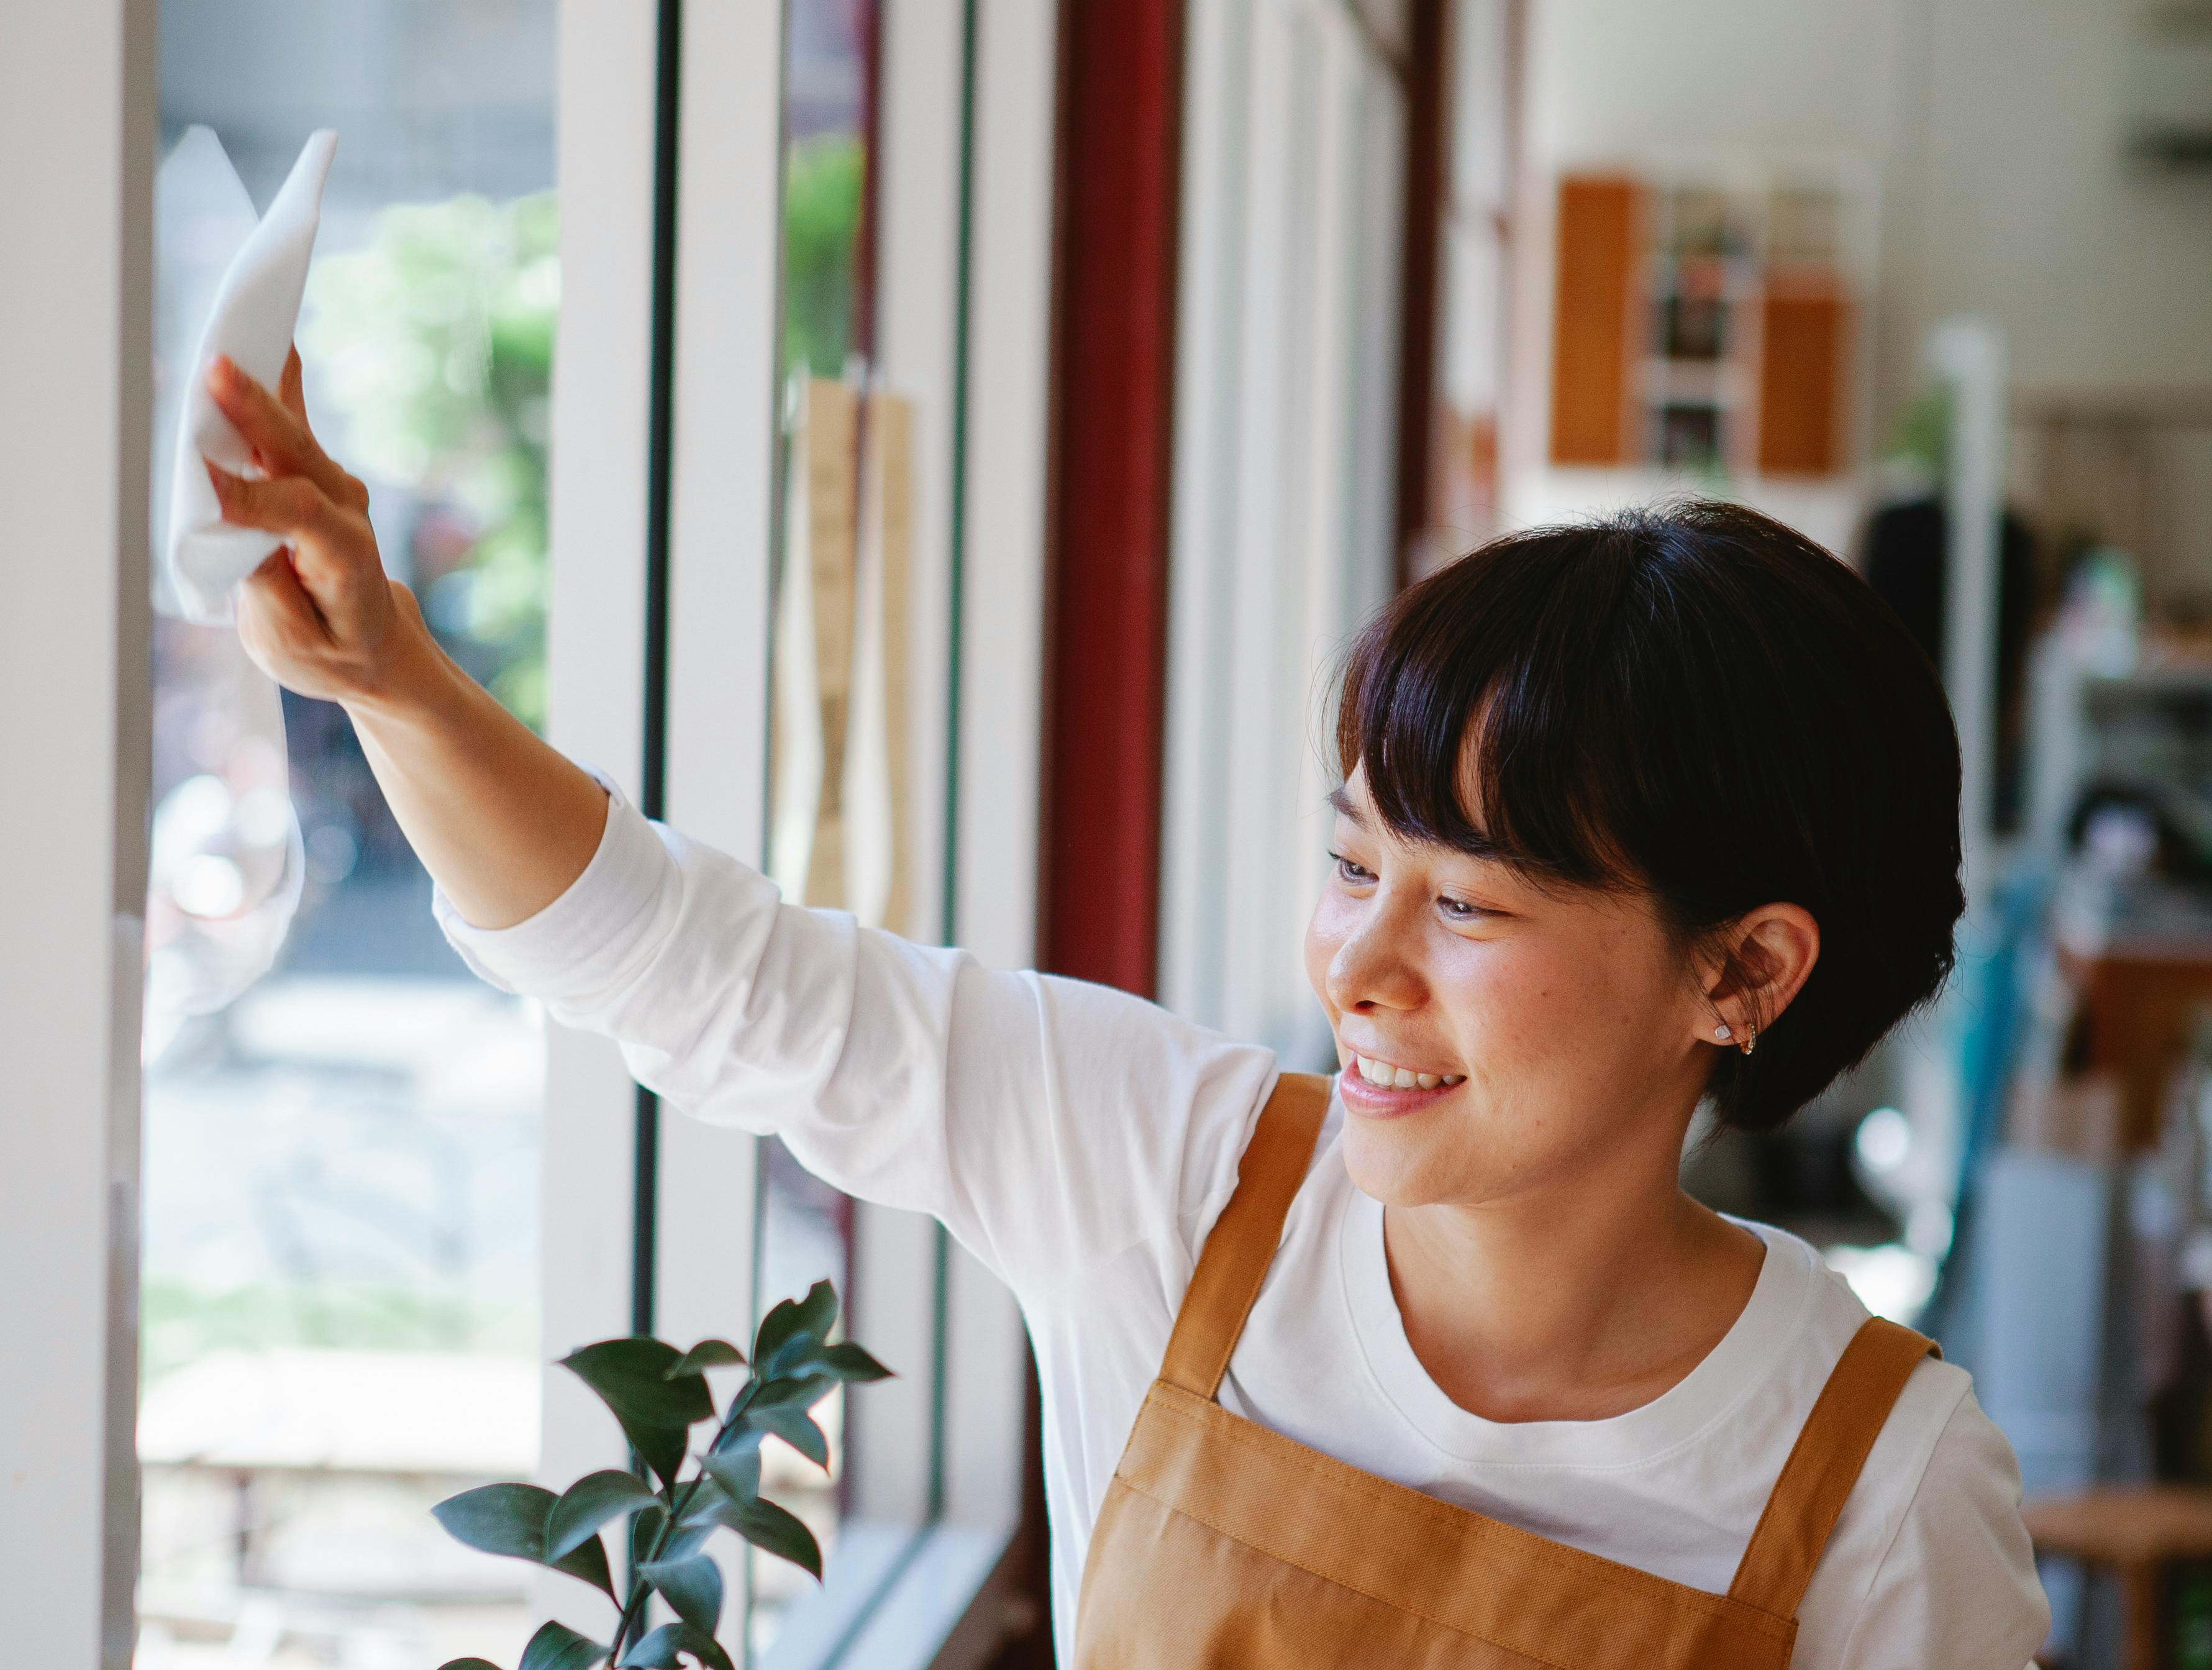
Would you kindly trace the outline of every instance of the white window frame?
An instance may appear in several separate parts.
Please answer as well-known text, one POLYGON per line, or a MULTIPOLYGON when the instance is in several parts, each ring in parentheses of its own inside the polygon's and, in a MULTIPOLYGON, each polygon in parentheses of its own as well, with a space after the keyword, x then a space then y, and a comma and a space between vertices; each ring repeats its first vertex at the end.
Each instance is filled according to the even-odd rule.
MULTIPOLYGON (((913 844, 924 928, 1008 967, 1033 961, 1055 66, 1053 9, 1018 1, 891 0, 883 17, 878 354, 886 385, 917 401, 913 744, 913 844), (956 412, 965 398, 965 497, 955 539, 956 412), (963 61, 971 28, 975 55, 964 195, 963 61), (962 302, 993 328, 969 333, 961 375, 962 302), (957 765, 945 746, 957 710, 957 765)), ((678 149, 665 766, 668 818, 696 838, 758 863, 763 836, 781 168, 781 3, 735 0, 685 9, 678 149)), ((980 1662, 998 1637, 989 1585, 1018 1519, 1027 1365, 1021 1319, 1008 1292, 924 1217, 862 1204, 855 1209, 853 1332, 906 1374, 851 1401, 852 1499, 823 1594, 763 1663, 805 1667, 980 1662)), ((653 9, 629 0, 563 0, 558 113, 563 290, 554 391, 550 724, 553 741, 635 789, 641 777, 656 34, 653 9)), ((605 1210, 606 1178, 632 1175, 634 1090, 611 1045, 553 1030, 548 1045, 544 1355, 630 1330, 632 1252, 628 1214, 605 1210)), ((659 1126, 654 1328, 672 1339, 732 1332, 753 1283, 754 1139, 669 1114, 659 1126)), ((543 1468, 549 1484, 623 1460, 612 1428, 580 1387, 548 1374, 543 1468)), ((549 1612, 574 1600, 550 1581, 538 1592, 549 1612)))

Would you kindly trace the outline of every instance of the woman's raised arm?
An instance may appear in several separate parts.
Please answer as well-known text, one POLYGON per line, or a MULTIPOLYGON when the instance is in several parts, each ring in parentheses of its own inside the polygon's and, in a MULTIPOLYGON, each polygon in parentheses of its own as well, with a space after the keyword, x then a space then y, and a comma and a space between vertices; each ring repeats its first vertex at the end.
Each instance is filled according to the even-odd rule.
POLYGON ((240 629, 256 661, 291 688, 345 705, 401 825, 464 924, 443 923, 469 965, 499 985, 539 998, 556 1021, 619 1040, 633 1072, 683 1112, 785 1141, 807 1170, 858 1197, 933 1215, 1010 1283, 1052 1282, 1140 1244, 1187 1263, 1186 1229, 1232 1182, 1248 1125, 1275 1076, 1270 1051, 1225 1040, 1122 991, 990 968, 955 950, 913 945, 840 912, 783 905, 773 884, 742 862, 654 826, 533 735, 436 649, 405 588, 386 579, 365 514, 366 492, 317 446, 301 410, 296 361, 274 395, 218 367, 216 398, 259 454, 265 479, 215 475, 226 516, 289 541, 242 588, 240 629))
POLYGON ((239 630, 248 655, 272 677, 298 693, 337 702, 347 710, 393 813, 416 853, 464 918, 478 928, 501 929, 532 916, 562 893, 589 864, 607 820, 607 795, 595 781, 532 733, 446 655, 432 637, 408 588, 386 576, 367 515, 367 490, 325 454, 306 419, 296 351, 275 395, 222 359, 209 373, 213 399, 254 450, 264 478, 247 478, 208 466, 227 521, 279 534, 289 542, 242 585, 237 602, 239 630))

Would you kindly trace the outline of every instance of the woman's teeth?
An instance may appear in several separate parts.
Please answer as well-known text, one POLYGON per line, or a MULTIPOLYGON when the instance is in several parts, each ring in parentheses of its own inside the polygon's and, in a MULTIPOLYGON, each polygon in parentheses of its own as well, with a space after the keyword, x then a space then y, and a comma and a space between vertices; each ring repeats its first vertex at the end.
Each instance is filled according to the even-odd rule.
POLYGON ((1416 1072, 1408 1069, 1375 1060, 1354 1053, 1353 1060, 1359 1076, 1378 1088, 1401 1089, 1448 1088, 1463 1082, 1465 1075, 1442 1075, 1416 1072))

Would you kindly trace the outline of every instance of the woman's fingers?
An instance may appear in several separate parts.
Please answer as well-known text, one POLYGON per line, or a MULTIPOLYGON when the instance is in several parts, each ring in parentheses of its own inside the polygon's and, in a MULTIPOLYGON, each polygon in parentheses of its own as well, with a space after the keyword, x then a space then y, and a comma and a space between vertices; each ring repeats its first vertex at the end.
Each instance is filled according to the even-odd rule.
POLYGON ((296 475, 310 478, 331 501, 354 509, 364 509, 368 502, 366 489, 325 455, 307 424, 299 393, 296 350, 288 360, 284 380, 289 398, 281 401, 224 357, 218 357, 208 371, 208 388, 217 406, 276 477, 296 475))
POLYGON ((287 359, 280 377, 278 393, 280 402, 298 418, 303 429, 307 429, 312 437, 312 428, 308 421, 304 402, 302 362, 295 346, 288 350, 287 359))
POLYGON ((239 527, 259 529, 300 539, 320 537, 331 532, 337 509, 318 485, 303 474, 289 474, 257 479, 237 476, 204 459, 225 521, 239 527))
POLYGON ((319 607, 299 578, 287 550, 281 547, 248 576, 241 588, 239 599, 240 629, 249 654, 274 677, 307 646, 328 642, 328 629, 319 607))
POLYGON ((381 582, 381 563, 362 517, 333 504, 319 487, 304 474, 256 479, 238 476, 203 460, 226 523, 279 533, 293 545, 292 566, 312 594, 325 604, 334 603, 349 582, 372 576, 381 582))

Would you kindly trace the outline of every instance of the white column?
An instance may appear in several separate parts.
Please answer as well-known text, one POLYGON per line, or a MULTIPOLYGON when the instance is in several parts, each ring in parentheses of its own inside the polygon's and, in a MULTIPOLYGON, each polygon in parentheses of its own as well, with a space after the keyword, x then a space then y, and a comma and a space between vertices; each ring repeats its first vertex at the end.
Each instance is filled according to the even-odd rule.
MULTIPOLYGON (((647 458, 651 306, 656 8, 635 0, 562 0, 559 17, 556 137, 562 287, 551 394, 549 706, 550 741, 637 792, 641 761, 647 458)), ((611 1042, 550 1027, 543 1132, 542 1355, 549 1362, 580 1344, 629 1332, 635 1088, 611 1042)), ((540 1475, 556 1490, 594 1468, 627 1464, 620 1434, 602 1405, 566 1371, 547 1368, 540 1475)), ((586 1631, 605 1628, 604 1608, 567 1580, 548 1576, 534 1586, 542 1605, 586 1631)))
MULTIPOLYGON (((908 844, 911 936, 926 941, 941 939, 948 736, 953 432, 957 396, 961 129, 965 16, 964 0, 895 0, 882 11, 881 84, 877 149, 868 161, 877 177, 876 367, 884 387, 914 402, 908 680, 890 722, 902 728, 909 759, 908 844)), ((856 1519, 917 1524, 927 1510, 931 1447, 938 1227, 925 1216, 861 1203, 856 1206, 849 1332, 898 1373, 846 1402, 846 1436, 854 1463, 847 1482, 850 1510, 856 1519)))
POLYGON ((1969 915, 1984 905, 1990 881, 1991 802, 1995 778, 1998 608, 2007 409, 2007 345, 2002 332, 1989 320, 1961 316, 1944 320, 1929 334, 1929 366, 1948 394, 1948 415, 1944 499, 1948 533, 1943 648, 1945 681, 1961 750, 1961 828, 1969 915))
MULTIPOLYGON (((955 909, 948 936, 994 966, 1030 966, 1036 955, 1041 692, 1050 371, 1057 56, 1056 9, 1031 0, 980 0, 977 50, 967 376, 968 428, 959 714, 955 909)), ((1005 1289, 956 1246, 950 1272, 946 1515, 957 1523, 1010 1523, 1018 1508, 1024 1340, 1018 1311, 1005 1289)))
MULTIPOLYGON (((667 794, 669 821, 691 837, 755 864, 762 862, 769 726, 769 552, 777 404, 781 46, 781 0, 685 6, 678 174, 677 302, 671 510, 667 794)), ((655 1332, 685 1345, 708 1335, 746 1344, 751 1324, 755 1137, 665 1110, 660 1125, 655 1332)))
POLYGON ((0 502, 8 504, 7 606, 0 614, 0 1604, 11 1659, 27 1665, 127 1667, 131 1657, 138 1528, 135 1448, 139 1206, 137 1051, 149 743, 147 455, 150 423, 151 177, 155 161, 154 7, 149 0, 85 0, 81 5, 0 7, 0 351, 10 393, 0 421, 0 502))
POLYGON ((979 27, 971 259, 963 579, 954 938, 989 963, 1026 967, 1035 959, 1043 592, 1046 526, 1055 137, 1056 9, 1029 0, 981 0, 979 27))

